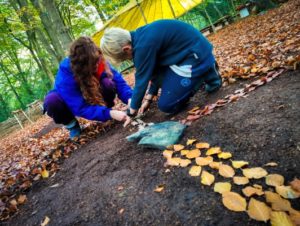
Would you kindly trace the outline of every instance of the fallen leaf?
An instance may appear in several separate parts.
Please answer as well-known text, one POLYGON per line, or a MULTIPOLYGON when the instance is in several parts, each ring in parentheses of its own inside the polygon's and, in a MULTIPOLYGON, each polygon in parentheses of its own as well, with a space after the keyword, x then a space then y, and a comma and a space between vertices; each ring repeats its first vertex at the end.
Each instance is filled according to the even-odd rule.
POLYGON ((154 192, 160 193, 161 192, 165 189, 165 185, 158 185, 154 190, 154 192))
POLYGON ((296 213, 292 213, 290 214, 290 218, 295 225, 298 226, 300 225, 300 213, 298 212, 296 213))
POLYGON ((234 178, 233 176, 233 180, 234 184, 240 185, 244 185, 249 183, 249 179, 246 177, 235 176, 234 178))
POLYGON ((122 208, 118 211, 119 213, 120 214, 124 214, 122 213, 126 210, 123 208, 122 208))
POLYGON ((271 220, 271 225, 274 226, 294 226, 293 222, 291 220, 288 215, 284 212, 279 212, 275 211, 277 212, 272 212, 271 215, 270 222, 271 220))
POLYGON ((254 168, 250 168, 241 170, 243 171, 243 175, 250 179, 252 179, 250 178, 259 179, 266 176, 268 174, 266 170, 260 167, 256 167, 254 168))
POLYGON ((247 212, 250 218, 254 219, 258 221, 262 221, 267 222, 270 218, 271 209, 263 202, 261 202, 253 198, 251 198, 249 203, 247 212))
POLYGON ((224 177, 227 178, 233 177, 235 175, 235 171, 234 170, 231 166, 223 164, 222 163, 219 167, 219 174, 224 177))
POLYGON ((20 195, 17 200, 18 204, 24 204, 27 200, 27 199, 26 195, 20 195))
POLYGON ((230 210, 240 212, 240 211, 244 211, 246 210, 246 206, 247 204, 245 198, 244 198, 238 194, 234 192, 230 192, 230 191, 228 192, 223 192, 222 195, 222 202, 224 206, 230 210))
POLYGON ((168 158, 166 164, 170 166, 179 166, 181 161, 181 158, 176 157, 174 158, 168 158))
POLYGON ((188 139, 186 145, 192 145, 195 141, 196 143, 196 139, 188 139))
POLYGON ((300 180, 296 178, 291 182, 290 183, 290 184, 293 190, 297 191, 295 192, 300 192, 300 180))
POLYGON ((231 184, 227 182, 217 182, 216 184, 215 182, 214 188, 214 192, 217 192, 221 194, 225 192, 227 192, 231 191, 231 184))
POLYGON ((244 161, 230 161, 232 162, 232 166, 237 169, 239 168, 243 168, 242 167, 249 164, 248 162, 244 161))
POLYGON ((194 149, 190 151, 186 154, 186 156, 188 159, 192 159, 200 156, 201 153, 199 149, 194 149))
POLYGON ((50 219, 47 215, 41 224, 41 226, 44 226, 48 225, 49 221, 50 223, 50 219))
POLYGON ((258 189, 262 190, 262 186, 257 184, 253 184, 254 189, 255 188, 259 188, 258 189))
POLYGON ((210 164, 209 162, 209 167, 213 169, 219 169, 219 166, 223 163, 219 162, 211 162, 210 164))
POLYGON ((180 166, 182 167, 186 167, 191 164, 191 160, 187 159, 181 159, 179 163, 180 166))
POLYGON ((284 177, 282 175, 276 174, 270 174, 266 176, 266 184, 270 186, 280 186, 284 184, 284 177))
POLYGON ((174 151, 168 150, 164 150, 163 152, 163 156, 168 159, 168 158, 172 158, 173 152, 174 151))
POLYGON ((182 156, 184 156, 191 150, 189 150, 184 149, 180 151, 182 156))
POLYGON ((213 147, 209 149, 208 149, 206 153, 206 155, 209 155, 207 156, 212 155, 216 154, 221 153, 221 148, 219 147, 213 147))
POLYGON ((210 164, 212 161, 213 163, 213 158, 210 156, 206 156, 208 157, 197 157, 195 160, 197 165, 202 166, 204 166, 210 164))
POLYGON ((57 183, 55 184, 50 186, 50 188, 55 188, 59 186, 59 184, 57 183))
POLYGON ((266 164, 263 166, 268 166, 273 167, 278 166, 278 164, 274 162, 270 162, 266 164))
POLYGON ((243 194, 248 197, 250 197, 255 194, 259 196, 263 195, 265 193, 260 189, 249 186, 245 187, 247 188, 242 189, 243 194))
POLYGON ((42 177, 44 178, 48 178, 49 176, 49 172, 45 169, 43 169, 41 173, 42 177))
POLYGON ((209 173, 210 172, 204 171, 202 171, 201 178, 201 183, 205 185, 209 185, 209 186, 213 183, 215 179, 214 175, 209 173))
POLYGON ((228 152, 222 152, 218 154, 218 158, 223 159, 228 159, 232 157, 232 154, 228 152))
POLYGON ((276 192, 284 198, 289 199, 295 199, 300 197, 300 193, 295 191, 290 187, 292 186, 276 186, 275 188, 276 192))
POLYGON ((175 152, 182 151, 180 150, 184 149, 184 146, 180 144, 176 144, 178 145, 174 145, 173 148, 175 152))
POLYGON ((192 166, 189 171, 189 174, 192 176, 200 176, 201 170, 202 169, 201 166, 192 166))
POLYGON ((211 146, 210 145, 209 143, 197 143, 196 146, 196 148, 201 149, 207 149, 211 146))

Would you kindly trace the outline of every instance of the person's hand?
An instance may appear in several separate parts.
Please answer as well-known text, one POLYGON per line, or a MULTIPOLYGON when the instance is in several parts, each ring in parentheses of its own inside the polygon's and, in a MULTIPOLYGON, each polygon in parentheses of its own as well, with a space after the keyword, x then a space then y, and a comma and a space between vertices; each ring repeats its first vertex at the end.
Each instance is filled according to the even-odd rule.
POLYGON ((111 110, 110 113, 111 118, 112 118, 118 121, 125 122, 129 119, 131 118, 125 113, 126 112, 115 110, 111 110))
POLYGON ((138 112, 139 114, 143 114, 150 106, 152 101, 148 100, 144 100, 144 101, 141 106, 138 112))
POLYGON ((129 99, 128 100, 127 108, 130 108, 131 100, 131 98, 129 99))

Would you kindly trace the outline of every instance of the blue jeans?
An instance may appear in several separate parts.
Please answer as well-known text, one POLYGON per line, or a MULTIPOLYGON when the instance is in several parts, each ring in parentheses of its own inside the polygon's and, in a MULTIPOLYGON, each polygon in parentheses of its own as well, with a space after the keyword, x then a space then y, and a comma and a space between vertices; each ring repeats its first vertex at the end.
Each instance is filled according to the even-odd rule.
POLYGON ((160 110, 166 113, 175 113, 181 110, 182 108, 189 100, 200 88, 201 86, 205 85, 205 90, 210 93, 216 91, 220 88, 222 84, 222 80, 216 65, 214 66, 204 73, 198 76, 193 77, 185 77, 181 76, 176 73, 169 67, 165 67, 161 74, 163 76, 161 80, 161 95, 158 102, 158 106, 160 110))

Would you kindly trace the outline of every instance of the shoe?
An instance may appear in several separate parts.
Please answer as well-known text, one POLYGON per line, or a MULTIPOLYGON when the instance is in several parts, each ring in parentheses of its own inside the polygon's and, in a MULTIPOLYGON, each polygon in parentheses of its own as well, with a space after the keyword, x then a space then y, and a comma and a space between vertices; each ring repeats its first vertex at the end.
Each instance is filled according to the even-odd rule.
POLYGON ((73 139, 80 136, 81 132, 81 128, 78 121, 76 119, 72 120, 68 125, 65 125, 65 128, 69 130, 69 134, 71 139, 73 139))

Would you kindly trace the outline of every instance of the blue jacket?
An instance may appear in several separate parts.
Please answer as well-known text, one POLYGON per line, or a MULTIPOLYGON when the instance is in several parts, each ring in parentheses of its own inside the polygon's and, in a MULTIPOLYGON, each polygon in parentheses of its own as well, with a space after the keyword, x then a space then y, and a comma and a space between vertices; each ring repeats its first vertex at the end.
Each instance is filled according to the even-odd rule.
POLYGON ((215 59, 212 53, 213 47, 203 35, 196 29, 192 26, 183 22, 175 20, 159 20, 139 28, 131 33, 133 53, 133 61, 136 68, 135 81, 135 86, 133 92, 131 104, 131 108, 135 109, 139 108, 146 91, 149 81, 153 78, 155 70, 159 70, 159 67, 174 65, 178 65, 182 61, 192 54, 196 54, 198 58, 201 70, 203 68, 203 73, 213 66, 215 59))
MULTIPOLYGON (((61 63, 58 70, 56 77, 54 86, 54 90, 58 92, 61 97, 65 102, 73 114, 76 116, 82 117, 91 120, 103 121, 103 122, 111 119, 110 112, 111 109, 104 106, 96 105, 92 105, 86 102, 86 101, 83 97, 78 83, 75 81, 74 76, 71 70, 70 59, 66 57, 61 63)), ((115 69, 111 68, 113 75, 113 81, 115 82, 117 91, 118 98, 124 103, 128 104, 128 99, 131 98, 132 93, 131 89, 126 82, 122 77, 115 69)), ((104 71, 101 76, 107 76, 104 71)))

